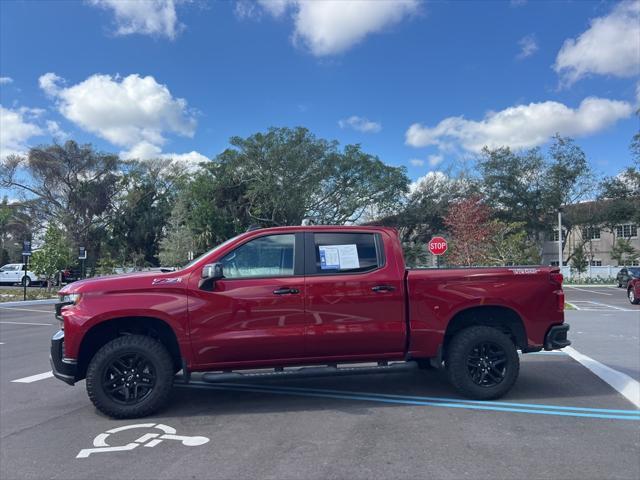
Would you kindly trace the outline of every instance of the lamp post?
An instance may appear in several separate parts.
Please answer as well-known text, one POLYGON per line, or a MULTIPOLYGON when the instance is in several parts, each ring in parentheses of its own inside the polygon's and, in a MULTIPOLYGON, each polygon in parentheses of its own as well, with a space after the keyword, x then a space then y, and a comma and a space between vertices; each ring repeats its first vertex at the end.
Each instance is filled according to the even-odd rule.
POLYGON ((558 212, 558 264, 561 271, 562 271, 563 261, 562 235, 562 207, 559 207, 558 212))
POLYGON ((23 301, 26 301, 27 284, 28 274, 28 270, 29 258, 31 255, 31 240, 23 240, 23 249, 22 253, 23 259, 23 265, 24 275, 21 279, 23 283, 23 301))

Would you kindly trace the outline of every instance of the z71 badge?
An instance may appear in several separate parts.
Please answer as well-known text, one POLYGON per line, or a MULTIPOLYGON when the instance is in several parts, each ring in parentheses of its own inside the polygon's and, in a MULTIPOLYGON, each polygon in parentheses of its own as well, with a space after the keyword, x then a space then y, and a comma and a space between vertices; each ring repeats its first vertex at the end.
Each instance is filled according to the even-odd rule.
POLYGON ((152 282, 153 287, 154 286, 159 285, 165 285, 181 283, 182 282, 182 278, 154 278, 152 282))

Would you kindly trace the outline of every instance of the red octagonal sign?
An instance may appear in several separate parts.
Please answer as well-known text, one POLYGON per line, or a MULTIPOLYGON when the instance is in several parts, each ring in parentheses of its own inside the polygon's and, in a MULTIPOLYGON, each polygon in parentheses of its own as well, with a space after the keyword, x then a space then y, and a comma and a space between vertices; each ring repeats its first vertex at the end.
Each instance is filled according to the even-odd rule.
POLYGON ((431 238, 428 244, 428 248, 430 252, 434 255, 443 255, 447 250, 447 242, 445 238, 438 236, 431 238))

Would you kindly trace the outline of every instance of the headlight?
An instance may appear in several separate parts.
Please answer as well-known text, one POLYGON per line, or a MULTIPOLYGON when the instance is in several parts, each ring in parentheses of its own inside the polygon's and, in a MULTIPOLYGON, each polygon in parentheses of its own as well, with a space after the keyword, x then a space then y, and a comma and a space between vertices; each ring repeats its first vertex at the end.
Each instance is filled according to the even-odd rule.
POLYGON ((81 296, 79 293, 71 293, 69 294, 61 295, 59 300, 63 303, 71 302, 74 306, 75 305, 79 303, 81 296))

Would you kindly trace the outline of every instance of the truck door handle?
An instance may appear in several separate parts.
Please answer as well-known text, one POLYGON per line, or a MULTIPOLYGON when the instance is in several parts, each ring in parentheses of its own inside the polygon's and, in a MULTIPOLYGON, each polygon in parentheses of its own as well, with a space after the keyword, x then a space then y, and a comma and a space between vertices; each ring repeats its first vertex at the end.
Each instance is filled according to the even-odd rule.
POLYGON ((288 288, 284 287, 286 288, 280 288, 273 291, 273 294, 279 295, 290 294, 298 294, 299 290, 295 288, 288 288))
POLYGON ((372 291, 377 292, 385 292, 394 291, 395 289, 395 287, 388 285, 379 285, 371 288, 372 291))

